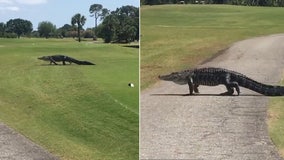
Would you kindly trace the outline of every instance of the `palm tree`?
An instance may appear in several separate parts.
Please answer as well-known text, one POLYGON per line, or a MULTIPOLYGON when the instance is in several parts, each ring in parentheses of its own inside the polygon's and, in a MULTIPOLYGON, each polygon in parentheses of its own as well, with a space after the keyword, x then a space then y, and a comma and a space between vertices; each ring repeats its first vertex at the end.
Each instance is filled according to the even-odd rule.
POLYGON ((77 26, 77 30, 78 34, 79 42, 81 42, 80 31, 85 23, 86 21, 86 20, 85 16, 82 15, 78 13, 74 15, 71 20, 71 23, 73 26, 77 26))

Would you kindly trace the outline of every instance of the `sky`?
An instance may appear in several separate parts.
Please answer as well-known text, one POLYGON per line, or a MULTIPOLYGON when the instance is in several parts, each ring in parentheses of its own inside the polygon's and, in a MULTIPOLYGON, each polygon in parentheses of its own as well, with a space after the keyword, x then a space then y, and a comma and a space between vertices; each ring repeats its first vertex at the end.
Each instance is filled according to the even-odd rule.
POLYGON ((37 31, 38 24, 43 21, 48 21, 53 23, 58 28, 62 27, 65 24, 71 24, 71 19, 75 14, 79 13, 87 18, 84 28, 89 28, 94 27, 94 18, 90 16, 89 9, 91 4, 99 4, 103 5, 103 8, 107 8, 111 11, 117 10, 115 9, 127 5, 131 5, 136 7, 140 7, 140 0, 0 0, 0 21, 5 23, 11 19, 19 18, 31 21, 33 25, 33 29, 37 31))

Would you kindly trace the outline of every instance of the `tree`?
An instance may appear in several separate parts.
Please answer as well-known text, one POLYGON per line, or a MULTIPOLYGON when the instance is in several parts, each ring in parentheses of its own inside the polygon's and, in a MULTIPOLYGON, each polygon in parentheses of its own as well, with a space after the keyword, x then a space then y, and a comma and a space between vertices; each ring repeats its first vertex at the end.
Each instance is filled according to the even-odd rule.
POLYGON ((86 21, 86 20, 85 16, 82 15, 78 13, 76 14, 72 17, 71 22, 72 26, 76 26, 77 28, 77 33, 79 42, 81 42, 81 39, 80 32, 86 21))
POLYGON ((144 4, 149 5, 154 5, 161 4, 161 0, 144 0, 144 4))
POLYGON ((99 33, 102 37, 103 38, 105 43, 108 43, 115 39, 116 35, 116 29, 119 24, 119 21, 115 15, 111 14, 112 15, 107 16, 104 20, 102 24, 102 28, 100 30, 101 33, 99 33))
POLYGON ((1 22, 0 25, 0 37, 4 37, 6 27, 5 23, 1 22))
POLYGON ((117 28, 116 30, 117 36, 115 41, 122 43, 121 42, 127 43, 139 39, 139 9, 133 6, 127 5, 128 6, 123 6, 120 8, 116 9, 116 11, 112 14, 115 14, 117 17, 120 23, 117 28))
POLYGON ((68 36, 69 32, 76 30, 76 28, 75 27, 70 25, 71 24, 65 24, 65 25, 58 29, 57 32, 63 37, 68 37, 69 35, 68 36))
POLYGON ((96 30, 96 34, 98 31, 98 36, 99 36, 104 39, 105 42, 108 43, 112 41, 114 42, 125 43, 131 42, 135 40, 139 40, 139 8, 137 8, 133 6, 122 6, 121 8, 117 8, 116 11, 111 12, 111 14, 105 17, 102 24, 96 30))
POLYGON ((93 38, 94 40, 94 34, 95 36, 94 31, 94 29, 90 28, 87 28, 84 32, 83 34, 84 38, 93 38))
POLYGON ((38 30, 39 34, 41 37, 45 37, 46 39, 53 35, 54 35, 54 34, 56 31, 56 26, 50 22, 46 21, 42 21, 44 22, 40 22, 38 26, 38 30))
POLYGON ((89 16, 94 17, 95 21, 95 28, 97 28, 97 21, 99 17, 101 21, 102 20, 108 15, 109 15, 109 11, 110 12, 107 8, 102 8, 104 7, 100 4, 93 4, 92 6, 91 4, 89 11, 91 15, 89 16))
POLYGON ((97 21, 100 16, 101 16, 101 12, 103 8, 104 7, 100 4, 94 4, 90 6, 89 11, 91 13, 91 17, 94 17, 95 19, 95 28, 97 28, 97 21))
POLYGON ((9 32, 12 33, 16 33, 17 35, 19 39, 22 34, 27 34, 31 33, 32 29, 33 31, 32 24, 30 21, 26 20, 24 20, 19 18, 17 19, 12 19, 7 22, 6 27, 7 27, 6 30, 9 34, 9 32))
POLYGON ((102 20, 107 16, 108 16, 110 12, 111 11, 106 8, 104 8, 103 7, 102 12, 100 16, 100 20, 102 20))

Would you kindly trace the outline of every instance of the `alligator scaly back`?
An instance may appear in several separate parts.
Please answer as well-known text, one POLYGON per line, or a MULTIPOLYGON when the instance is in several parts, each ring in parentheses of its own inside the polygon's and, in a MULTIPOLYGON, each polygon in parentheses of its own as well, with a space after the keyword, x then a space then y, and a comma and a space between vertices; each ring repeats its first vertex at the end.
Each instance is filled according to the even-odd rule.
POLYGON ((185 70, 180 72, 174 72, 168 75, 159 76, 160 80, 172 81, 176 83, 181 85, 188 84, 189 88, 190 96, 194 92, 199 94, 198 85, 215 86, 222 84, 226 86, 227 92, 221 94, 224 95, 233 95, 235 89, 238 95, 240 94, 239 86, 244 87, 264 95, 269 96, 284 96, 284 86, 276 86, 264 84, 256 81, 240 73, 233 71, 221 68, 216 68, 210 67, 208 68, 202 68, 189 70, 185 70))

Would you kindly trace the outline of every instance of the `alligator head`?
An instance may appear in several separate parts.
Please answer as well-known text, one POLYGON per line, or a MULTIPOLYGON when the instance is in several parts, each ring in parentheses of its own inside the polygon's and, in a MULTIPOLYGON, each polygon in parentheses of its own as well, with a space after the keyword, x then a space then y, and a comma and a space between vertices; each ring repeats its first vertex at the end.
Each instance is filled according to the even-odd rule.
POLYGON ((45 56, 37 58, 40 60, 49 61, 50 60, 50 56, 45 56))
POLYGON ((185 73, 179 72, 173 72, 173 73, 166 75, 159 75, 159 77, 158 78, 162 80, 169 81, 171 81, 177 84, 184 85, 184 84, 188 84, 188 80, 187 75, 183 74, 185 73))

